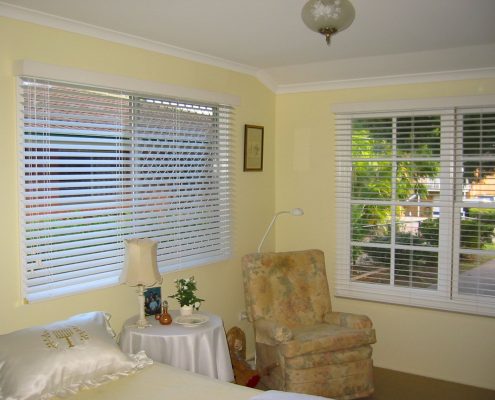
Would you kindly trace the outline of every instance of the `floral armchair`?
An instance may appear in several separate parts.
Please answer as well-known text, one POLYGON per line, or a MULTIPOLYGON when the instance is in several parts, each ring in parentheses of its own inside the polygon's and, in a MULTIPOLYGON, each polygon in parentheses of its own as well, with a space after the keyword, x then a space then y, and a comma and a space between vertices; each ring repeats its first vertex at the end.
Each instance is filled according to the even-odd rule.
POLYGON ((323 252, 318 249, 280 253, 254 253, 242 257, 243 278, 248 318, 254 325, 256 345, 256 361, 262 384, 268 388, 324 396, 339 399, 351 399, 368 396, 373 392, 371 346, 376 340, 371 320, 366 316, 344 313, 332 312, 323 252))

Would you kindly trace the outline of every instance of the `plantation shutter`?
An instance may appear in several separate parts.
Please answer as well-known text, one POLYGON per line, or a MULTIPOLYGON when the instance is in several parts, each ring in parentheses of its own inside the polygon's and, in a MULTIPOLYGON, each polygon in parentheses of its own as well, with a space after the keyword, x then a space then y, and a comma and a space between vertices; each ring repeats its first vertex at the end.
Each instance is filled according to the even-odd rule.
MULTIPOLYGON (((337 263, 336 294, 342 296, 489 315, 495 315, 495 107, 439 107, 444 100, 430 101, 432 107, 422 108, 412 105, 392 112, 393 104, 381 105, 384 111, 354 111, 359 105, 349 107, 352 111, 336 112, 336 177, 337 263)), ((468 99, 467 102, 477 103, 484 100, 468 99)), ((464 99, 452 99, 451 103, 456 103, 464 99)))
POLYGON ((348 230, 336 248, 348 248, 347 252, 340 251, 338 263, 348 268, 340 268, 337 283, 338 291, 352 290, 352 286, 362 286, 364 290, 379 293, 385 286, 405 302, 418 296, 414 292, 437 296, 448 292, 445 283, 448 274, 441 261, 448 258, 450 249, 448 243, 439 241, 441 229, 446 230, 443 221, 448 221, 450 212, 448 188, 453 186, 447 170, 446 152, 452 152, 453 140, 449 142, 442 138, 440 132, 453 129, 453 117, 444 111, 417 110, 413 113, 378 113, 358 115, 340 115, 337 119, 337 213, 339 220, 339 228, 348 230))
POLYGON ((230 181, 229 136, 231 113, 230 107, 164 98, 134 93, 32 78, 20 78, 21 142, 20 148, 21 186, 21 239, 24 297, 30 301, 117 284, 123 260, 123 239, 129 237, 147 237, 158 241, 158 261, 161 272, 226 258, 230 253, 230 181))
POLYGON ((482 304, 495 299, 495 246, 494 242, 495 218, 495 108, 482 108, 460 109, 457 116, 458 127, 455 168, 457 172, 455 204, 456 228, 455 232, 454 275, 453 292, 456 298, 482 304))

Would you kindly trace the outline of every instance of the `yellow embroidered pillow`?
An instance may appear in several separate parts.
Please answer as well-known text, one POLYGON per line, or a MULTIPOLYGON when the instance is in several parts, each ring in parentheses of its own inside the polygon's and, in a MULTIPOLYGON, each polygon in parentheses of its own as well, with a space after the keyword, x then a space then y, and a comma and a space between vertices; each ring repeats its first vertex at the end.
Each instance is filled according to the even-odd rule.
POLYGON ((91 312, 74 316, 66 320, 43 326, 28 328, 0 336, 0 399, 18 400, 47 399, 53 396, 63 396, 75 393, 80 389, 96 387, 107 381, 131 374, 153 362, 142 353, 132 356, 125 355, 116 344, 110 332, 106 314, 102 312, 91 312))

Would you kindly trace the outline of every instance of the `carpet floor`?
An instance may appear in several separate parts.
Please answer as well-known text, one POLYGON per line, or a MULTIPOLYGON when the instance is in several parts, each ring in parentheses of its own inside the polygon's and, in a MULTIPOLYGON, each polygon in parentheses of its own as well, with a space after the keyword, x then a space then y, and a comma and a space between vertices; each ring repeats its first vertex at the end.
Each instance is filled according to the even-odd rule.
MULTIPOLYGON (((374 377, 375 391, 373 395, 362 400, 495 400, 495 391, 456 383, 439 380, 375 367, 374 370, 374 377)), ((257 388, 263 390, 268 389, 259 384, 257 388)))
POLYGON ((366 400, 495 400, 495 391, 425 377, 374 367, 374 373, 375 393, 366 400))

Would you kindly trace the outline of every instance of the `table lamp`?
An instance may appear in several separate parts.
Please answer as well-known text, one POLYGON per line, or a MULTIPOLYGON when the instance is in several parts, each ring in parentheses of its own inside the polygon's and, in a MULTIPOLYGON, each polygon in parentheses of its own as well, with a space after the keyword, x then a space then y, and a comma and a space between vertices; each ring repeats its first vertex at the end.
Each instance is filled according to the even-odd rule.
POLYGON ((299 208, 294 208, 289 211, 281 211, 276 213, 273 218, 259 244, 257 251, 259 253, 261 252, 261 248, 272 227, 279 215, 284 214, 289 214, 293 216, 300 216, 304 215, 304 213, 303 209, 299 208))
POLYGON ((125 257, 123 269, 119 281, 132 287, 137 287, 139 310, 139 318, 136 324, 138 328, 144 328, 152 325, 147 322, 145 317, 144 308, 145 301, 144 296, 144 291, 145 287, 150 287, 162 282, 162 278, 158 270, 157 263, 157 242, 150 239, 145 238, 143 239, 128 239, 124 240, 125 248, 125 257))

